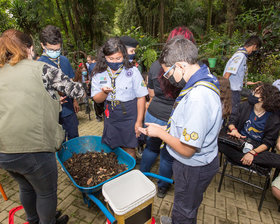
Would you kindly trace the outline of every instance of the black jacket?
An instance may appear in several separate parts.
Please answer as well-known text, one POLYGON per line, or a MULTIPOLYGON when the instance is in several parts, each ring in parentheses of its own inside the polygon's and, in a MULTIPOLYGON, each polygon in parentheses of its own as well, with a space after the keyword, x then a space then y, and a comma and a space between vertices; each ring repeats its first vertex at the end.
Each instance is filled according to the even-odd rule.
MULTIPOLYGON (((269 149, 275 146, 278 136, 280 128, 280 117, 278 113, 271 113, 266 122, 265 129, 264 127, 264 132, 261 143, 266 145, 269 149)), ((236 128, 237 128, 239 132, 243 129, 245 123, 249 118, 250 114, 253 109, 253 105, 250 105, 247 101, 245 102, 240 104, 239 107, 238 112, 235 114, 232 113, 229 120, 229 124, 234 124, 236 128)))

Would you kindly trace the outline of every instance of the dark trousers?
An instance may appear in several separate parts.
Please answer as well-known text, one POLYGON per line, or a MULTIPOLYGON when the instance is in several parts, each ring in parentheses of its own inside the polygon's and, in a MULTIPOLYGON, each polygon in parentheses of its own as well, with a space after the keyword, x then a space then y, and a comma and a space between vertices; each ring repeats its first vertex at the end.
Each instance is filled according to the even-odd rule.
POLYGON ((203 199, 203 194, 206 190, 212 179, 218 171, 219 167, 219 161, 218 156, 209 164, 204 166, 198 166, 196 167, 185 165, 174 159, 173 164, 173 174, 175 182, 175 188, 174 203, 172 213, 172 224, 195 224, 197 221, 197 215, 198 209, 203 199))
POLYGON ((232 95, 232 113, 236 114, 238 112, 238 108, 241 100, 241 91, 231 91, 232 95))
MULTIPOLYGON (((254 157, 253 163, 264 167, 273 168, 280 168, 280 155, 272 152, 266 151, 259 153, 258 155, 254 157)), ((224 143, 219 142, 219 151, 226 155, 229 159, 238 164, 242 165, 242 162, 240 161, 245 154, 243 152, 236 149, 231 146, 224 143)))
MULTIPOLYGON (((169 178, 171 178, 173 174, 172 169, 173 158, 168 152, 166 148, 160 149, 160 148, 162 141, 160 138, 151 137, 147 137, 146 143, 146 147, 143 152, 140 166, 140 170, 143 172, 150 172, 150 171, 158 156, 160 154, 159 176, 160 175, 169 178)), ((167 124, 167 122, 159 119, 151 115, 147 110, 145 118, 145 123, 155 123, 160 125, 163 126, 167 124)), ((166 183, 165 181, 159 180, 158 183, 158 188, 162 188, 162 189, 166 190, 169 188, 170 184, 166 183)))
POLYGON ((94 108, 96 116, 97 117, 102 118, 103 112, 104 114, 104 102, 102 103, 96 103, 94 100, 94 108))
POLYGON ((46 152, 40 153, 32 153, 8 154, 0 153, 0 167, 8 172, 19 184, 20 196, 20 200, 23 206, 27 216, 27 221, 31 224, 40 221, 40 224, 54 224, 57 204, 57 167, 55 155, 54 153, 46 152))
POLYGON ((79 122, 76 113, 72 113, 71 115, 65 117, 61 117, 59 118, 59 122, 62 126, 65 131, 65 139, 67 138, 69 140, 73 138, 79 137, 78 128, 79 122))

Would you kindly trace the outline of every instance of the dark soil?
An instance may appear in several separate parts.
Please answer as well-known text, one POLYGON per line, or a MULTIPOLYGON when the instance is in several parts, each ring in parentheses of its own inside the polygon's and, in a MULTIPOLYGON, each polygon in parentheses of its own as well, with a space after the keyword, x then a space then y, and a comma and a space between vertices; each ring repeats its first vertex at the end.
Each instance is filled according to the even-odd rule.
POLYGON ((83 154, 73 154, 71 158, 64 162, 65 167, 77 184, 83 187, 92 187, 98 185, 98 184, 107 180, 128 169, 125 164, 118 164, 117 155, 113 152, 108 153, 100 152, 88 152, 83 154))

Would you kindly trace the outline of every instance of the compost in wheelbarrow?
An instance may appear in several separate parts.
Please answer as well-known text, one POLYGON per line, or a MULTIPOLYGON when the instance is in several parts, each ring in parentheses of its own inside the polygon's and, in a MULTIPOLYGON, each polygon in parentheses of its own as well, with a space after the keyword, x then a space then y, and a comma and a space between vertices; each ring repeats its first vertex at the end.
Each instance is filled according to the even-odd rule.
POLYGON ((85 136, 81 137, 75 138, 63 143, 62 148, 59 152, 55 153, 59 162, 72 182, 81 192, 86 193, 92 193, 96 192, 101 189, 102 185, 107 182, 133 169, 136 163, 133 157, 120 148, 112 149, 106 145, 101 143, 101 137, 97 136, 85 136), (92 187, 83 187, 77 184, 73 178, 69 173, 63 164, 67 160, 73 156, 73 153, 79 154, 80 153, 85 153, 89 151, 96 152, 104 151, 106 153, 113 152, 117 155, 118 163, 127 165, 127 170, 126 170, 111 178, 99 184, 92 187))

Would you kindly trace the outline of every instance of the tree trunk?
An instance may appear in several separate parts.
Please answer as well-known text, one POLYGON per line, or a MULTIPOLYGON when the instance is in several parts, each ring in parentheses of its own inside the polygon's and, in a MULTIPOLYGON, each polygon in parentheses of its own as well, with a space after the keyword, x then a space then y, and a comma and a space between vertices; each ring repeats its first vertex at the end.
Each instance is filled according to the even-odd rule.
POLYGON ((56 2, 57 8, 61 18, 61 23, 62 21, 63 27, 66 35, 67 41, 69 38, 68 28, 63 14, 58 0, 56 0, 56 2))
POLYGON ((213 1, 214 0, 208 0, 208 8, 207 23, 207 28, 206 26, 207 34, 210 30, 211 26, 212 22, 211 24, 212 16, 213 1))
POLYGON ((227 0, 227 18, 226 22, 227 26, 227 35, 231 38, 233 33, 234 27, 234 22, 237 10, 239 5, 239 1, 237 0, 233 1, 231 0, 227 0))
POLYGON ((78 40, 77 34, 76 34, 74 25, 70 9, 69 4, 69 0, 65 0, 65 6, 69 22, 71 28, 72 34, 74 38, 75 44, 76 47, 78 40))
POLYGON ((163 43, 164 39, 163 41, 164 31, 164 1, 160 1, 160 21, 159 25, 160 33, 159 31, 160 42, 163 43))

